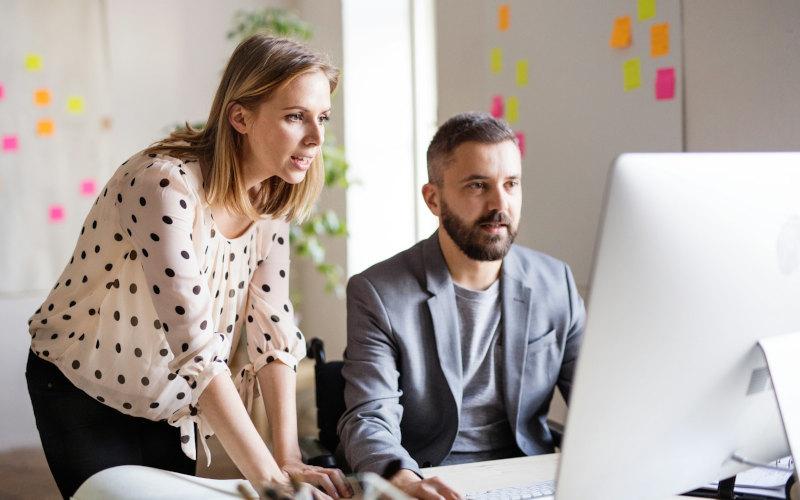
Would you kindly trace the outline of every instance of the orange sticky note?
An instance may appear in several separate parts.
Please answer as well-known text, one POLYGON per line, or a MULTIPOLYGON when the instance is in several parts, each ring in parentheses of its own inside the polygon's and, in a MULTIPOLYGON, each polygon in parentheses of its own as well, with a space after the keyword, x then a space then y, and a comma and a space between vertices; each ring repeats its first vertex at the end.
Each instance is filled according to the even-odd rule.
POLYGON ((658 57, 667 55, 669 52, 670 41, 669 40, 669 23, 661 23, 651 25, 651 57, 658 57))
POLYGON ((37 122, 36 131, 37 135, 43 137, 47 137, 53 135, 54 131, 54 123, 52 119, 42 119, 37 122))
POLYGON ((501 4, 498 8, 498 29, 501 31, 508 31, 510 24, 510 6, 507 4, 501 4))
POLYGON ((34 93, 34 103, 38 106, 46 106, 50 104, 52 99, 51 92, 47 89, 37 89, 34 93))
POLYGON ((632 31, 631 16, 622 16, 615 19, 610 40, 610 46, 613 48, 626 48, 630 46, 632 42, 632 31))
POLYGON ((49 222, 54 223, 58 223, 63 222, 65 215, 65 211, 63 206, 59 204, 53 204, 48 207, 49 222))

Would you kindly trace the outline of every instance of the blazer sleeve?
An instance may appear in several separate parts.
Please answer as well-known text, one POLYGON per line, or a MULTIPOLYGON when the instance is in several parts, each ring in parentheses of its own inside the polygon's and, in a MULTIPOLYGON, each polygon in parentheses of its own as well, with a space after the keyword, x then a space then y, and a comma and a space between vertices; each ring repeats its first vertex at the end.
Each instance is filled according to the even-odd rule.
POLYGON ((420 475, 419 465, 402 446, 400 425, 403 409, 399 400, 402 393, 399 387, 398 354, 397 347, 385 307, 373 284, 363 274, 351 277, 347 287, 347 332, 348 340, 344 358, 345 397, 346 409, 338 424, 338 431, 348 464, 357 472, 369 471, 381 474, 390 462, 400 459, 400 467, 411 470, 420 475))
POLYGON ((568 294, 569 311, 569 321, 567 327, 567 337, 560 371, 557 384, 562 395, 568 404, 573 383, 575 368, 580 347, 583 337, 586 319, 584 303, 578 291, 570 268, 565 263, 564 271, 568 294))

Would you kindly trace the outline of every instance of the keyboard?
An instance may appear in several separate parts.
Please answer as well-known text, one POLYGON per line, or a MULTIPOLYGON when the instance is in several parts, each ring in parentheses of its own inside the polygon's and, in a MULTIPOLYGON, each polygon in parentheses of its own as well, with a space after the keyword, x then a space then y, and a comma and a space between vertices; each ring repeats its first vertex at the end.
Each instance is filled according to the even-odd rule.
POLYGON ((531 484, 519 486, 501 488, 477 493, 469 494, 465 497, 469 500, 519 500, 537 498, 555 495, 555 481, 550 480, 531 484))

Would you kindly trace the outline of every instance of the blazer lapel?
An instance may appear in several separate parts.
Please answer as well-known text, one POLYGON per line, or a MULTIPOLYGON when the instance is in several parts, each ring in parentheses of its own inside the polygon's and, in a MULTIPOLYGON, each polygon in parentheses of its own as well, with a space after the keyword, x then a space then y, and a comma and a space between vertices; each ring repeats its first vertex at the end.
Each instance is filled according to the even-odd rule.
POLYGON ((432 295, 427 301, 431 316, 439 363, 454 399, 459 413, 462 399, 462 362, 459 327, 454 289, 451 278, 442 254, 438 241, 438 233, 435 233, 423 243, 423 256, 427 282, 427 289, 432 295))
POLYGON ((504 381, 504 397, 507 413, 512 427, 516 432, 516 424, 522 393, 522 374, 524 373, 527 347, 527 334, 531 311, 531 288, 515 277, 524 275, 524 271, 517 261, 512 246, 512 251, 508 253, 503 263, 503 271, 501 277, 501 287, 502 307, 504 355, 503 365, 504 381))

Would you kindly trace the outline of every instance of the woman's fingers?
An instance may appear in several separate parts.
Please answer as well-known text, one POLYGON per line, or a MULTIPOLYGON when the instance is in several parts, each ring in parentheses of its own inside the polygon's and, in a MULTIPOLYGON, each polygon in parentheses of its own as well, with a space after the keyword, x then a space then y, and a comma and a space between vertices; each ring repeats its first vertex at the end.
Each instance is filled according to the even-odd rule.
POLYGON ((309 471, 308 474, 309 481, 321 488, 328 495, 334 499, 338 499, 339 495, 336 488, 330 478, 325 472, 309 471))
POLYGON ((345 497, 349 497, 353 496, 353 492, 341 470, 337 469, 324 469, 324 471, 332 482, 336 489, 339 495, 345 497))

